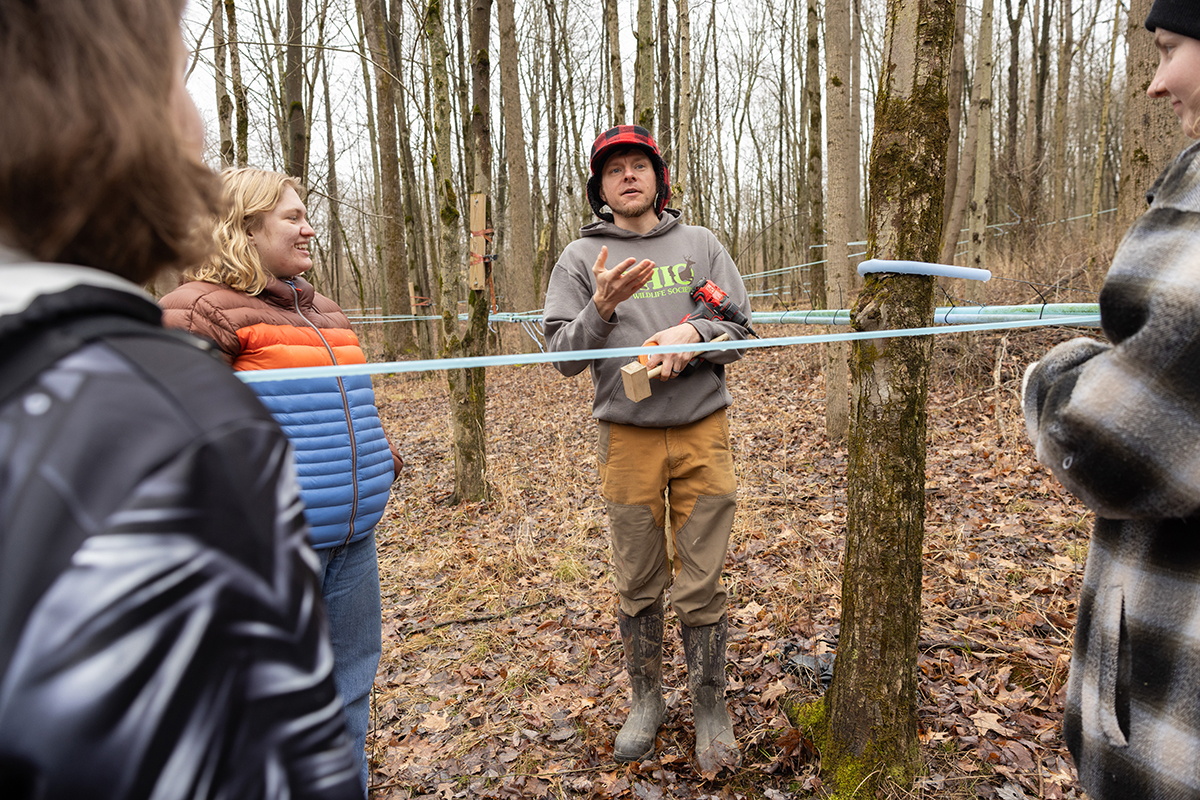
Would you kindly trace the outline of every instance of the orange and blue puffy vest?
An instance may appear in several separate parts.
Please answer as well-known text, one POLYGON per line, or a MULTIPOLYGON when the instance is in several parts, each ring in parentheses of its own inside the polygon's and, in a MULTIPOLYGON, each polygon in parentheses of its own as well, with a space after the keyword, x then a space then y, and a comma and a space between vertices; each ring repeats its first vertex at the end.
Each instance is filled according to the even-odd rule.
MULTIPOLYGON (((370 376, 344 376, 256 382, 250 385, 293 443, 302 498, 314 548, 328 548, 367 537, 383 515, 394 474, 391 452, 378 415, 370 376)), ((190 281, 161 299, 165 324, 214 341, 235 371, 356 364, 365 363, 365 357, 344 313, 333 300, 318 293, 302 277, 286 281, 273 279, 261 294, 252 296, 220 284, 190 281)))

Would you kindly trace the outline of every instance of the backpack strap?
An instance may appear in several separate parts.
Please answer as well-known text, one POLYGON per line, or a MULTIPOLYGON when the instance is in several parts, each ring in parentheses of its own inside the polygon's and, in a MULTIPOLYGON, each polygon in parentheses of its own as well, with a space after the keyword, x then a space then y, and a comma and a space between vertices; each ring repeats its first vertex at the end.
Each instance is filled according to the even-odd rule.
POLYGON ((23 332, 9 338, 4 345, 4 354, 0 356, 0 406, 27 389, 28 385, 46 369, 87 344, 99 340, 115 340, 131 337, 165 338, 207 351, 214 350, 211 345, 185 332, 165 329, 158 325, 117 314, 99 314, 72 318, 23 332))

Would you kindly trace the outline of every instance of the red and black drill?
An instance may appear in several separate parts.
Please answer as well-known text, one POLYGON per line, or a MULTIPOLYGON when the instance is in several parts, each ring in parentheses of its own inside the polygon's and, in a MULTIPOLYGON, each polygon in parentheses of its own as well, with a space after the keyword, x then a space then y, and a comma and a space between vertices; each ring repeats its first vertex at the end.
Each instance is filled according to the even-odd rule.
POLYGON ((729 299, 728 295, 711 280, 697 276, 691 287, 690 296, 697 304, 697 308, 683 319, 680 324, 695 319, 726 320, 742 326, 753 336, 757 337, 748 318, 733 301, 729 299))
MULTIPOLYGON (((691 285, 690 296, 696 303, 696 309, 681 320, 681 324, 698 319, 720 320, 729 321, 741 326, 757 339, 757 334, 753 329, 748 318, 733 301, 729 299, 728 295, 711 280, 697 276, 691 285)), ((679 377, 685 377, 693 373, 704 360, 701 356, 696 356, 690 360, 686 367, 679 373, 679 377)))

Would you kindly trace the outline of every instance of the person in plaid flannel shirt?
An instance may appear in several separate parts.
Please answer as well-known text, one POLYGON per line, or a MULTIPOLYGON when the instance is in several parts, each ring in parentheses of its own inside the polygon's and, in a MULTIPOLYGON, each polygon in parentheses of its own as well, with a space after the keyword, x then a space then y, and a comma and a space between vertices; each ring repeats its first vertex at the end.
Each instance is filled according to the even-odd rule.
MULTIPOLYGON (((1064 714, 1064 737, 1076 762, 1080 782, 1092 800, 1136 798, 1200 798, 1200 157, 1200 142, 1185 149, 1160 176, 1148 193, 1149 210, 1132 225, 1117 251, 1100 295, 1101 324, 1108 344, 1081 337, 1059 345, 1026 370, 1023 391, 1024 420, 1040 461, 1097 515, 1082 587, 1064 714)), ((1147 93, 1170 100, 1188 136, 1200 139, 1200 5, 1194 0, 1156 0, 1146 21, 1161 59, 1147 93)))

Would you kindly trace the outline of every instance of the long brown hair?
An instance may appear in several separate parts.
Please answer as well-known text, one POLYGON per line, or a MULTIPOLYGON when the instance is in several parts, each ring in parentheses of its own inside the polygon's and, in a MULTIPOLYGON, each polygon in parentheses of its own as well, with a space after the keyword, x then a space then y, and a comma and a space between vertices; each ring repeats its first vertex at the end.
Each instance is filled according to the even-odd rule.
POLYGON ((171 109, 172 90, 179 75, 179 22, 184 0, 56 0, 52 3, 0 0, 0 96, 5 100, 0 119, 0 238, 42 261, 57 261, 96 267, 144 284, 162 268, 200 263, 212 242, 202 231, 219 209, 216 176, 188 151, 171 109))

